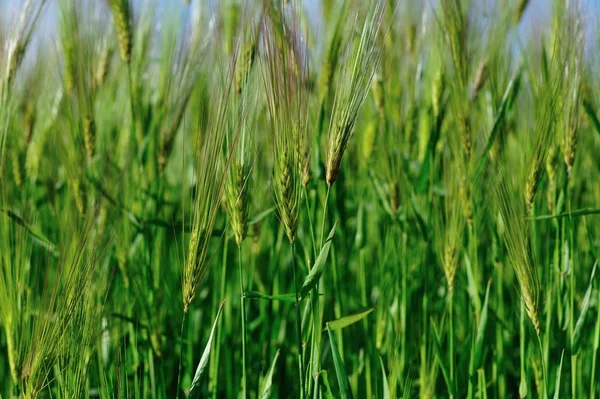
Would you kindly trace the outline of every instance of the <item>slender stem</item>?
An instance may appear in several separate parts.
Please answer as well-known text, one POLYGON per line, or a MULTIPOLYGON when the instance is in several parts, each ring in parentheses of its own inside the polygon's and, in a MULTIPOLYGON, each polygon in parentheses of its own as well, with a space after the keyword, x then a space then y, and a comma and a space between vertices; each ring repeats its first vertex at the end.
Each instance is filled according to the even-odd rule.
MULTIPOLYGON (((568 264, 569 278, 569 331, 571 346, 573 342, 574 332, 574 321, 576 316, 575 311, 575 288, 574 271, 572 267, 572 253, 574 240, 573 237, 573 227, 570 223, 572 222, 572 218, 569 216, 567 219, 569 223, 568 228, 569 236, 567 237, 569 249, 569 257, 567 260, 568 264)), ((572 397, 577 397, 577 379, 578 375, 577 364, 577 356, 571 353, 571 393, 572 397)), ((572 208, 571 207, 571 191, 569 187, 569 180, 567 180, 566 185, 567 208, 569 215, 571 215, 572 208)))
POLYGON ((312 242, 313 248, 313 253, 316 260, 317 254, 317 250, 314 231, 314 228, 311 214, 312 214, 308 196, 308 192, 306 187, 304 187, 304 193, 305 201, 307 209, 307 213, 309 222, 310 234, 312 242))
MULTIPOLYGON (((211 380, 209 384, 209 390, 212 391, 212 398, 217 399, 219 392, 219 380, 218 376, 220 359, 221 349, 221 344, 215 345, 214 356, 212 351, 211 353, 210 372, 211 380)), ((215 290, 219 292, 219 298, 226 298, 227 274, 227 260, 229 240, 225 235, 223 246, 223 254, 221 262, 221 275, 219 280, 215 279, 215 290)), ((215 338, 217 343, 221 343, 222 329, 218 327, 215 338)), ((230 391, 231 387, 231 383, 226 386, 226 396, 229 397, 233 395, 230 391)), ((216 319, 216 311, 212 318, 216 319)))
POLYGON ((183 341, 184 328, 186 320, 187 313, 186 311, 183 315, 180 332, 180 351, 178 369, 177 377, 176 394, 176 398, 180 397, 179 396, 180 388, 181 377, 183 352, 183 346, 184 339, 183 341))
POLYGON ((291 242, 292 256, 292 265, 294 278, 295 290, 296 326, 297 330, 298 350, 299 371, 300 391, 300 398, 303 399, 304 397, 304 387, 303 346, 302 339, 301 322, 299 294, 299 289, 297 271, 297 267, 295 257, 295 243, 291 242))
POLYGON ((521 398, 527 396, 527 391, 528 391, 525 368, 525 316, 524 303, 521 298, 520 305, 520 329, 519 333, 520 353, 520 377, 519 394, 521 398))
POLYGON ((542 397, 545 399, 548 397, 548 388, 545 363, 544 358, 544 352, 541 338, 541 334, 536 334, 537 339, 538 341, 541 359, 542 364, 543 388, 543 393, 542 397))
MULTIPOLYGON (((320 327, 321 323, 319 305, 319 283, 316 287, 310 294, 310 297, 313 308, 313 335, 311 353, 311 361, 310 368, 313 378, 308 380, 312 383, 313 393, 313 398, 318 398, 318 393, 320 365, 320 353, 319 349, 320 345, 321 331, 320 327)), ((310 386, 308 392, 310 392, 310 386)))
POLYGON ((454 359, 454 340, 453 317, 453 291, 449 291, 448 295, 449 317, 449 365, 450 379, 451 389, 450 396, 453 397, 455 389, 455 382, 454 359))
POLYGON ((328 185, 325 201, 323 214, 322 223, 321 233, 320 246, 322 248, 324 241, 325 225, 327 213, 328 205, 328 200, 330 192, 331 187, 328 185))
MULTIPOLYGON (((592 362, 590 378, 590 398, 595 398, 596 376, 596 368, 597 356, 596 356, 600 342, 600 313, 598 313, 596 323, 594 335, 593 345, 592 362)), ((598 301, 600 301, 600 290, 598 293, 598 301)))
MULTIPOLYGON (((133 134, 133 138, 137 140, 137 130, 135 113, 134 98, 134 88, 133 90, 134 85, 132 77, 131 62, 127 62, 127 71, 129 87, 130 96, 129 97, 130 101, 129 101, 131 116, 132 130, 133 134)), ((141 143, 137 143, 138 145, 141 143)))
POLYGON ((246 342, 247 338, 246 327, 246 319, 245 296, 245 290, 243 278, 242 259, 242 250, 241 243, 238 247, 239 278, 240 282, 240 298, 241 314, 242 336, 242 382, 243 398, 246 399, 247 397, 247 379, 246 368, 247 364, 246 359, 246 342))

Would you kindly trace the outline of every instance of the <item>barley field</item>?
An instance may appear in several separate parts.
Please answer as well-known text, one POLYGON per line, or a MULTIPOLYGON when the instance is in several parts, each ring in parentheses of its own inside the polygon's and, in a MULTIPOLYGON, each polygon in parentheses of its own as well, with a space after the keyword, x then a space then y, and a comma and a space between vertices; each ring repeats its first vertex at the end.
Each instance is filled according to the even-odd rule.
POLYGON ((600 12, 595 0, 531 0, 312 0, 18 0, 0 7, 0 398, 302 398, 594 398, 599 396, 600 286, 596 271, 600 257, 600 12))

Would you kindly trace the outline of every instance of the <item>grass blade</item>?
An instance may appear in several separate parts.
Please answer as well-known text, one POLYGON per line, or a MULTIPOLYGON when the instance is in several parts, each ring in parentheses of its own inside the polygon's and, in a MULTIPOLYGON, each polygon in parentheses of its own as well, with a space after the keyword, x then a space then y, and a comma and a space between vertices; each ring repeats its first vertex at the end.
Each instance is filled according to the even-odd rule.
POLYGON ((562 213, 554 215, 541 215, 530 219, 537 220, 542 220, 559 219, 565 217, 569 217, 582 216, 600 214, 600 209, 593 209, 588 208, 582 209, 562 213))
POLYGON ((560 397, 560 387, 561 381, 562 367, 563 365, 564 349, 561 354, 561 358, 558 370, 557 371, 555 387, 555 390, 553 398, 555 399, 559 399, 560 397))
POLYGON ((196 399, 200 397, 200 393, 201 389, 200 385, 202 378, 204 375, 208 364, 213 340, 218 321, 223 308, 224 302, 222 302, 217 313, 208 341, 206 345, 202 356, 196 370, 194 377, 192 381, 188 398, 192 399, 196 399))
POLYGON ((245 293, 247 299, 261 299, 277 301, 290 302, 292 303, 295 302, 295 294, 291 293, 285 294, 270 295, 261 293, 257 291, 249 291, 245 293))
POLYGON ((340 391, 340 398, 345 399, 352 398, 352 393, 349 384, 348 376, 347 375, 344 364, 339 353, 333 332, 330 328, 327 328, 328 333, 330 340, 331 349, 339 387, 340 391))
POLYGON ((333 399, 335 398, 333 394, 329 383, 327 371, 323 369, 320 373, 320 382, 323 386, 322 395, 327 399, 333 399))
POLYGON ((271 394, 272 386, 272 382, 276 364, 281 350, 277 350, 270 367, 266 377, 262 385, 260 399, 266 399, 270 398, 271 394))
POLYGON ((336 221, 329 234, 316 260, 314 265, 311 269, 302 286, 301 291, 301 299, 305 298, 310 292, 317 284, 324 270, 327 260, 333 237, 339 221, 336 221))
POLYGON ((384 363, 383 365, 383 360, 380 355, 379 359, 382 372, 383 388, 383 399, 388 399, 390 398, 389 387, 387 377, 385 370, 384 363))
POLYGON ((449 392, 451 396, 454 396, 454 391, 450 376, 449 370, 447 365, 445 361, 446 356, 445 356, 441 346, 441 340, 440 335, 433 321, 431 324, 433 332, 432 336, 433 338, 433 346, 436 358, 443 376, 449 392))
POLYGON ((482 352, 485 334, 485 330, 487 325, 488 315, 488 303, 491 281, 489 281, 487 287, 485 297, 477 330, 474 348, 474 355, 473 368, 471 372, 474 376, 474 372, 480 368, 482 364, 482 352))
POLYGON ((583 329, 586 319, 591 303, 592 294, 593 288, 593 283, 596 270, 597 262, 596 262, 593 267, 588 287, 585 294, 582 302, 580 314, 576 323, 575 327, 573 331, 572 344, 572 353, 576 355, 579 351, 582 338, 584 331, 583 329))
POLYGON ((351 314, 330 322, 328 324, 328 328, 335 331, 344 328, 357 322, 361 320, 365 317, 370 313, 375 310, 375 307, 370 307, 368 309, 351 314))

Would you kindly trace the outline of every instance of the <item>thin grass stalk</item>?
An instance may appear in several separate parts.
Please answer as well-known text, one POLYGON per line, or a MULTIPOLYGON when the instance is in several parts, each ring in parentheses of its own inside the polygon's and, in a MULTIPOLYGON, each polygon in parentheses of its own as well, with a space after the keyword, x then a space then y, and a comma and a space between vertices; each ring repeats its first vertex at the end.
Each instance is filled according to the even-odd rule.
POLYGON ((242 334, 242 397, 245 399, 247 398, 247 373, 246 369, 247 365, 246 356, 247 337, 246 326, 246 312, 245 299, 246 293, 244 284, 242 262, 242 248, 241 243, 238 246, 238 258, 239 272, 241 316, 242 334))
POLYGON ((295 303, 294 303, 296 314, 296 327, 297 333, 298 355, 298 364, 300 388, 300 398, 302 399, 305 397, 304 374, 303 349, 302 333, 300 307, 300 302, 299 295, 300 289, 299 287, 297 266, 295 258, 295 243, 291 243, 292 262, 292 266, 294 279, 295 293, 295 303))
POLYGON ((326 222, 328 207, 329 198, 331 187, 332 186, 328 185, 326 194, 325 199, 323 213, 321 228, 320 249, 323 247, 324 243, 325 226, 326 222))
MULTIPOLYGON (((592 358, 592 362, 590 376, 590 398, 595 398, 596 384, 596 379, 597 355, 598 349, 600 346, 600 312, 597 313, 595 328, 594 331, 593 349, 592 358)), ((598 290, 598 296, 597 300, 600 304, 600 290, 598 290)))
POLYGON ((449 363, 450 383, 452 387, 451 391, 447 394, 452 398, 454 397, 453 392, 456 392, 456 381, 454 365, 455 361, 454 346, 454 320, 453 301, 454 295, 453 290, 448 292, 449 322, 448 328, 449 340, 449 346, 448 357, 449 363))
POLYGON ((526 369, 525 342, 526 342, 525 335, 525 318, 526 320, 525 311, 525 306, 524 301, 525 300, 521 299, 520 304, 520 314, 519 321, 520 319, 519 330, 519 337, 520 359, 520 375, 519 394, 522 399, 528 395, 528 385, 526 369))
MULTIPOLYGON (((575 294, 576 286, 573 267, 572 254, 574 246, 573 228, 572 227, 573 220, 570 215, 563 221, 565 228, 569 231, 568 236, 569 257, 567 260, 569 264, 569 327, 568 325, 571 347, 573 344, 575 320, 577 316, 575 310, 575 294)), ((571 393, 572 397, 577 397, 577 380, 578 376, 577 355, 572 352, 571 355, 571 393)), ((569 180, 565 184, 567 211, 569 215, 572 213, 572 201, 569 180)))
POLYGON ((183 358, 184 342, 184 334, 187 318, 187 312, 184 312, 181 324, 179 338, 180 347, 179 354, 178 359, 179 357, 178 366, 177 378, 176 389, 176 397, 179 397, 181 379, 182 371, 183 358))
MULTIPOLYGON (((219 368, 221 353, 221 328, 219 328, 217 332, 216 341, 217 344, 214 352, 214 356, 211 360, 211 382, 212 388, 211 390, 213 399, 218 398, 219 390, 219 368)), ((221 264, 221 275, 220 275, 218 291, 221 298, 225 298, 227 294, 227 260, 229 241, 227 237, 224 238, 223 253, 221 264)), ((231 384, 228 384, 227 390, 229 390, 231 384)))

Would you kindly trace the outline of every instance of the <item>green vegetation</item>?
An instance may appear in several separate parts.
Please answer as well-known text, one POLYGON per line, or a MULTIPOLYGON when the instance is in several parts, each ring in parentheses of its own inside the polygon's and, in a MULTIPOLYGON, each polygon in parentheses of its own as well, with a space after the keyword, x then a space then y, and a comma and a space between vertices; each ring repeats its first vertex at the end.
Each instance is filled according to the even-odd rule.
POLYGON ((600 287, 596 271, 600 256, 600 38, 591 38, 577 1, 554 0, 549 25, 520 34, 528 0, 468 1, 322 0, 316 13, 297 0, 183 2, 172 8, 149 2, 53 0, 56 13, 47 13, 52 1, 26 0, 0 33, 0 398, 413 398, 595 397, 600 388, 597 365, 600 336, 600 287), (55 35, 39 38, 45 13, 54 17, 55 35))

